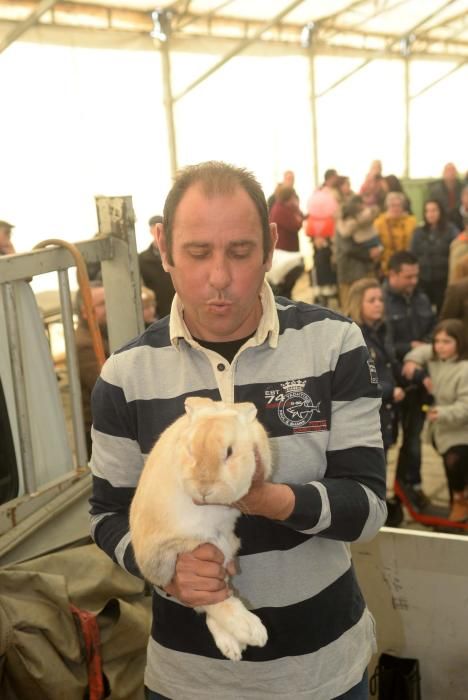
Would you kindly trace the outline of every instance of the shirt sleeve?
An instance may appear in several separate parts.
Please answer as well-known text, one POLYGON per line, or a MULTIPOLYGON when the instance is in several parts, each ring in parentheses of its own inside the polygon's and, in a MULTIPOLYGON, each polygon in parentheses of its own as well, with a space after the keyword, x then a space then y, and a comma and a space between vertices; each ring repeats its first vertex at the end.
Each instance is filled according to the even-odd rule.
POLYGON ((326 454, 327 468, 323 479, 300 485, 289 484, 295 494, 295 506, 291 515, 283 524, 301 532, 349 542, 354 541, 364 541, 373 538, 385 521, 387 513, 385 498, 386 490, 386 468, 381 434, 379 410, 381 401, 377 374, 357 324, 350 324, 344 340, 332 380, 332 407, 329 440, 326 454))
POLYGON ((115 369, 115 356, 111 356, 105 364, 92 394, 93 427, 92 432, 93 447, 90 465, 93 477, 92 494, 90 499, 91 533, 96 544, 124 569, 135 576, 141 576, 135 560, 129 529, 129 509, 143 465, 144 459, 135 436, 136 429, 121 386, 119 386, 115 369))

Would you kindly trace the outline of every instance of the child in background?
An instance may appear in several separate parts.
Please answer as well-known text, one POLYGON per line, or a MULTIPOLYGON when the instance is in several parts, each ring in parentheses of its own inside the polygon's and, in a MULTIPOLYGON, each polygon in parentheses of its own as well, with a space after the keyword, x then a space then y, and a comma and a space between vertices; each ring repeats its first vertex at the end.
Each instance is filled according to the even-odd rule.
POLYGON ((404 358, 403 374, 407 379, 423 383, 427 390, 434 398, 434 403, 427 407, 427 419, 432 442, 443 458, 451 500, 451 508, 449 519, 457 522, 468 520, 468 371, 467 350, 463 323, 455 319, 446 319, 438 324, 434 330, 432 346, 427 344, 414 348, 404 358))

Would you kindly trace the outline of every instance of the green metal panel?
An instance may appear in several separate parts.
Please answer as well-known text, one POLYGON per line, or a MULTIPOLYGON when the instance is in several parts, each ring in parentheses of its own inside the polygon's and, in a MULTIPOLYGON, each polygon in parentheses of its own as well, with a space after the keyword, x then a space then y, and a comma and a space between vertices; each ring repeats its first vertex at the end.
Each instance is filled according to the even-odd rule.
POLYGON ((436 180, 433 178, 422 178, 418 179, 402 178, 401 181, 405 194, 406 193, 410 200, 413 212, 419 223, 423 218, 423 213, 424 203, 428 196, 430 184, 436 180))

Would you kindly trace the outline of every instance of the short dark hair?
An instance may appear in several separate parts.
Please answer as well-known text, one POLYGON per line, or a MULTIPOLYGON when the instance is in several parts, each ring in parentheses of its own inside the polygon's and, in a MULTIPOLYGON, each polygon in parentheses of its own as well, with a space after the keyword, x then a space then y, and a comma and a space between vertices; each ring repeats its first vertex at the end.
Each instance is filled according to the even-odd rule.
POLYGON ((151 227, 159 223, 163 223, 163 217, 160 215, 154 215, 149 219, 148 224, 151 227))
POLYGON ((294 188, 285 186, 281 186, 278 190, 276 197, 277 201, 284 203, 291 199, 293 196, 297 196, 294 188))
POLYGON ((439 322, 435 327, 432 334, 432 343, 434 355, 435 355, 434 345, 436 336, 439 333, 443 331, 450 337, 456 341, 458 359, 467 359, 467 353, 468 349, 466 340, 464 324, 460 319, 445 319, 439 322))
POLYGON ((168 194, 164 205, 163 218, 168 260, 171 265, 173 264, 172 251, 172 238, 174 221, 177 208, 186 191, 194 184, 200 184, 206 196, 213 196, 219 194, 232 194, 239 186, 246 192, 254 204, 259 215, 262 228, 264 260, 265 261, 272 248, 267 203, 261 186, 253 174, 249 171, 221 161, 209 161, 188 166, 178 173, 171 189, 168 194))
MULTIPOLYGON (((82 318, 82 312, 84 304, 83 297, 80 289, 78 287, 75 297, 74 307, 77 314, 80 319, 82 318)), ((95 279, 89 281, 90 288, 103 288, 104 286, 102 280, 95 279)))
POLYGON ((390 258, 388 262, 388 271, 392 270, 395 272, 400 272, 402 265, 415 265, 419 264, 419 262, 415 255, 409 251, 405 250, 401 250, 394 253, 390 258))
POLYGON ((332 168, 333 169, 327 169, 325 172, 324 177, 324 181, 326 181, 328 179, 333 176, 337 176, 338 175, 337 170, 332 168))

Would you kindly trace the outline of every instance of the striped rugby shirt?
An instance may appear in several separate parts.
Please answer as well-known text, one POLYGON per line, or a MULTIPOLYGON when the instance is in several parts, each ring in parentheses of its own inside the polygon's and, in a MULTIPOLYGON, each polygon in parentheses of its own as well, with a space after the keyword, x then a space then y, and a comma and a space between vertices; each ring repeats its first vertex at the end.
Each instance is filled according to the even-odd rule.
POLYGON ((251 401, 257 406, 259 418, 270 436, 274 467, 273 481, 290 484, 296 496, 295 508, 288 521, 278 522, 258 516, 240 516, 236 527, 242 543, 233 585, 243 600, 263 621, 270 635, 265 648, 247 647, 239 664, 227 660, 218 652, 202 616, 156 588, 153 595, 153 626, 149 642, 145 685, 175 700, 270 700, 274 698, 330 700, 359 682, 375 647, 374 625, 355 578, 347 542, 372 539, 385 521, 385 466, 379 421, 380 388, 361 333, 356 324, 328 309, 275 297, 266 282, 261 293, 263 314, 257 333, 244 344, 230 365, 218 353, 202 347, 192 339, 183 321, 181 301, 175 296, 170 317, 161 320, 107 359, 93 393, 93 494, 91 500, 92 532, 97 545, 129 572, 139 576, 129 536, 128 510, 145 458, 161 432, 184 412, 184 399, 193 395, 238 402, 251 401))

